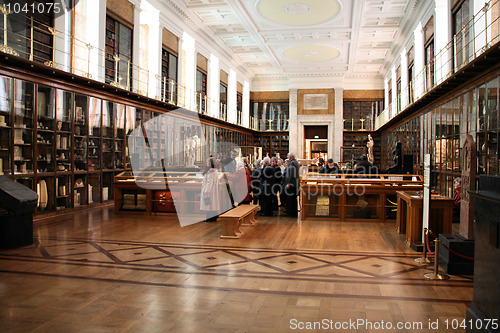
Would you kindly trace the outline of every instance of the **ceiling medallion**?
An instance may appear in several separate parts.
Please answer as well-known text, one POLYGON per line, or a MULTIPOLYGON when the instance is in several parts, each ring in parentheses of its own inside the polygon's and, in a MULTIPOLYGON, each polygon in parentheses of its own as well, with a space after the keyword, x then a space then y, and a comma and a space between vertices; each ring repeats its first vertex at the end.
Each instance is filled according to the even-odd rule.
POLYGON ((295 26, 303 26, 314 25, 326 22, 336 16, 340 10, 340 3, 336 0, 259 0, 256 5, 257 11, 265 18, 274 23, 295 26))
POLYGON ((291 47, 283 51, 283 56, 291 60, 301 62, 320 62, 332 60, 338 57, 340 53, 337 49, 328 46, 322 45, 301 45, 299 46, 291 47))
POLYGON ((295 4, 290 4, 286 6, 283 8, 284 12, 290 15, 305 15, 310 13, 312 9, 311 7, 306 4, 302 3, 293 3, 295 4))

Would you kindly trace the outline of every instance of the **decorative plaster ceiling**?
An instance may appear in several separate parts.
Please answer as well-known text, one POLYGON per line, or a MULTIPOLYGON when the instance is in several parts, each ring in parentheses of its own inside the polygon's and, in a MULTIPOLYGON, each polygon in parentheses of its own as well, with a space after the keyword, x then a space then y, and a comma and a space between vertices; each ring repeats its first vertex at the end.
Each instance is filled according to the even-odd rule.
POLYGON ((287 49, 283 52, 283 56, 289 59, 304 62, 321 62, 334 59, 334 58, 338 57, 339 53, 337 49, 331 47, 320 45, 299 45, 287 49))
POLYGON ((275 23, 296 26, 302 26, 318 24, 326 21, 334 17, 339 11, 339 4, 335 1, 305 0, 298 0, 299 2, 292 0, 260 0, 257 4, 257 11, 264 17, 275 23))
POLYGON ((256 80, 264 78, 297 78, 326 77, 350 79, 361 87, 366 86, 383 88, 382 72, 384 63, 388 60, 390 48, 398 38, 401 24, 408 20, 412 9, 419 0, 226 0, 187 0, 187 9, 199 17, 204 25, 225 43, 232 51, 235 57, 245 64, 256 80))

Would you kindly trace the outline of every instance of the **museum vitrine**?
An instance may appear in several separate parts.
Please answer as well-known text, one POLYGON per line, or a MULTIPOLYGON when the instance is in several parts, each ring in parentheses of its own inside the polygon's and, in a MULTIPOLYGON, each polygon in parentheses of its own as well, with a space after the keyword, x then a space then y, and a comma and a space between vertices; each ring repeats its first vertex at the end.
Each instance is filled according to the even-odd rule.
POLYGON ((13 131, 14 141, 13 145, 14 167, 14 175, 21 176, 32 175, 34 171, 34 147, 33 143, 34 133, 34 97, 35 87, 33 83, 18 80, 14 80, 14 89, 13 131))
POLYGON ((302 219, 338 219, 344 221, 354 220, 383 221, 396 219, 394 212, 396 191, 423 190, 423 178, 419 175, 405 175, 361 174, 345 173, 328 175, 310 172, 301 177, 301 195, 302 219))
POLYGON ((12 79, 6 77, 0 76, 0 175, 7 175, 11 174, 12 160, 12 148, 11 144, 12 130, 12 116, 11 112, 12 106, 12 79))

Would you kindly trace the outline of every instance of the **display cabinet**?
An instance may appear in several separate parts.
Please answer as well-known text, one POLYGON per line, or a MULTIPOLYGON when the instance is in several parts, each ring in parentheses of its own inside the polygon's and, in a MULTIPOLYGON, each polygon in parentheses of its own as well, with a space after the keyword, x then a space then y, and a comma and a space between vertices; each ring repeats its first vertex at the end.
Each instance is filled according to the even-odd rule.
POLYGON ((310 172, 301 177, 301 203, 302 219, 329 219, 345 221, 360 220, 383 222, 397 219, 394 211, 396 207, 396 191, 414 191, 423 189, 423 179, 421 175, 370 175, 346 173, 338 174, 322 174, 310 172))
POLYGON ((114 155, 113 159, 114 167, 115 171, 123 171, 124 167, 124 155, 125 129, 125 105, 121 104, 117 104, 114 113, 114 126, 115 124, 114 133, 114 155))
POLYGON ((55 89, 43 86, 38 86, 37 91, 37 127, 36 131, 37 153, 37 173, 41 174, 54 172, 56 156, 54 149, 56 145, 55 137, 55 89))
POLYGON ((12 106, 12 79, 0 76, 0 175, 8 175, 12 173, 12 148, 11 144, 12 134, 12 116, 11 112, 12 106))
POLYGON ((89 101, 89 124, 88 147, 88 171, 92 172, 101 170, 101 100, 90 96, 89 101))
MULTIPOLYGON (((183 167, 186 161, 184 146, 186 138, 195 134, 199 137, 209 134, 208 142, 219 142, 209 147, 210 153, 221 152, 228 153, 230 148, 252 138, 251 134, 244 134, 211 125, 194 126, 190 121, 180 117, 161 117, 165 113, 141 109, 118 100, 102 100, 90 94, 77 93, 51 86, 49 81, 45 84, 38 84, 0 75, 0 174, 8 176, 37 192, 39 196, 36 214, 45 214, 114 200, 115 176, 132 168, 132 159, 137 162, 136 167, 158 169, 183 167)), ((187 211, 199 212, 199 189, 183 193, 187 211)), ((145 209, 145 191, 134 193, 134 208, 145 209)), ((195 155, 198 165, 206 160, 206 151, 200 148, 195 155)), ((156 206, 159 212, 164 206, 156 206)))
POLYGON ((13 144, 14 168, 14 175, 19 176, 33 175, 34 169, 34 146, 33 142, 34 134, 34 111, 33 107, 34 103, 34 84, 25 81, 15 80, 14 91, 14 115, 13 132, 14 140, 13 144))
MULTIPOLYGON (((200 196, 203 177, 201 173, 197 172, 171 171, 152 170, 150 171, 144 171, 137 175, 129 171, 125 171, 115 176, 114 181, 115 213, 135 211, 148 214, 171 213, 183 214, 185 216, 196 216, 204 220, 205 212, 200 210, 200 196)), ((223 199, 227 197, 226 189, 221 178, 220 179, 221 184, 219 187, 219 203, 225 208, 230 209, 230 201, 223 199)))

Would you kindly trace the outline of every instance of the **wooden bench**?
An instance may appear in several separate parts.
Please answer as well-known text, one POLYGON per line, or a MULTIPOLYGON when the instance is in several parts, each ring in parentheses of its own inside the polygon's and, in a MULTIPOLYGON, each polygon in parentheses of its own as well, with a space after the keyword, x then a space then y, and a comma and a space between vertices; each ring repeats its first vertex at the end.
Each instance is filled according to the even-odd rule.
POLYGON ((238 239, 242 233, 240 229, 241 226, 253 226, 258 222, 254 219, 258 209, 257 205, 248 204, 250 205, 242 205, 228 211, 218 217, 218 221, 221 221, 224 229, 224 233, 219 237, 225 239, 227 238, 232 239, 238 239))

